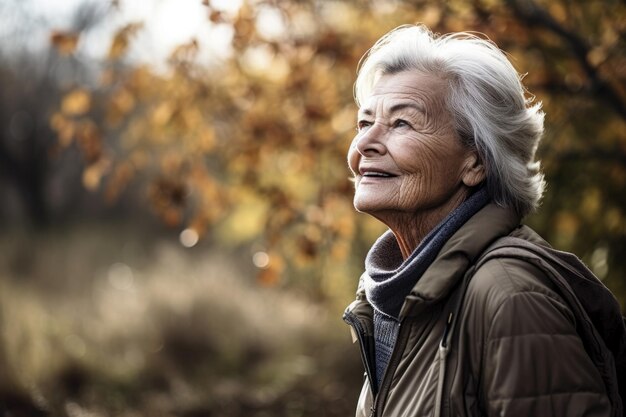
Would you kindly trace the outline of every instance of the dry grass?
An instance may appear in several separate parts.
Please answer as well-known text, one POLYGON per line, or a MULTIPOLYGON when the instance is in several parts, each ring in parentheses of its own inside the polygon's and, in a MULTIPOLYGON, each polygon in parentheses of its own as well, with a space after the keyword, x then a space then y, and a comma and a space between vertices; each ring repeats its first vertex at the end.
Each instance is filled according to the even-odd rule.
POLYGON ((125 231, 101 229, 96 232, 85 229, 20 239, 6 238, 0 242, 0 306, 0 395, 0 409, 5 415, 114 416, 300 416, 317 415, 340 416, 351 414, 360 381, 358 356, 337 311, 283 291, 260 288, 249 277, 248 261, 222 251, 197 249, 190 252, 172 242, 140 239, 125 231))

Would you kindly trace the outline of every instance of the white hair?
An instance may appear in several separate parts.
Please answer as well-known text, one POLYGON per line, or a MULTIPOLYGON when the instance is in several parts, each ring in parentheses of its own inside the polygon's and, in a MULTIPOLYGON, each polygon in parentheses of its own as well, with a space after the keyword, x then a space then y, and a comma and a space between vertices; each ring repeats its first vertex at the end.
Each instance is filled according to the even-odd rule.
POLYGON ((541 110, 541 103, 531 104, 534 98, 526 98, 526 91, 521 82, 521 77, 502 51, 492 42, 466 32, 452 33, 441 36, 435 35, 423 25, 405 25, 392 30, 377 41, 361 60, 355 85, 355 99, 359 107, 369 95, 381 76, 406 71, 415 71, 435 75, 447 81, 449 85, 447 104, 462 142, 476 150, 486 169, 486 180, 488 191, 493 201, 502 206, 513 208, 522 218, 537 208, 545 188, 544 176, 540 171, 539 161, 535 161, 535 153, 543 132, 544 114, 541 110))

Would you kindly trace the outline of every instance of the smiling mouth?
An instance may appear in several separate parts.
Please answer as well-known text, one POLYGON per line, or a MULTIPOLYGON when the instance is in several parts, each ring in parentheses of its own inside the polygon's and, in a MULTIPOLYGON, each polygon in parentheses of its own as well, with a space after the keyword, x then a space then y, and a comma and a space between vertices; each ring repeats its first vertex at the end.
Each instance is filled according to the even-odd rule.
POLYGON ((391 178, 397 176, 386 172, 378 171, 364 171, 360 174, 365 178, 391 178))

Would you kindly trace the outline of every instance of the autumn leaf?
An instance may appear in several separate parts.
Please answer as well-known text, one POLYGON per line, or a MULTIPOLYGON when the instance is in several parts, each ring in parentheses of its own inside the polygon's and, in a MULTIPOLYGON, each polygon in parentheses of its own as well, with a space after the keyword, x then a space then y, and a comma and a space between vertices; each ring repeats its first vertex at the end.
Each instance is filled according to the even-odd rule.
POLYGON ((63 97, 61 104, 61 108, 63 113, 67 115, 73 116, 77 116, 82 115, 86 113, 90 110, 91 104, 91 97, 88 91, 83 89, 77 89, 70 92, 63 97))
POLYGON ((116 200, 126 187, 132 178, 135 172, 132 163, 125 161, 115 167, 108 181, 105 192, 105 198, 107 202, 112 203, 116 200))
POLYGON ((83 170, 82 180, 84 187, 89 190, 94 191, 98 189, 100 185, 101 181, 103 177, 108 171, 110 167, 110 161, 105 159, 101 159, 95 163, 90 165, 83 170))
POLYGON ((180 224, 182 220, 182 214, 180 209, 175 207, 169 207, 159 212, 159 214, 166 225, 170 227, 174 227, 180 224))
POLYGON ((117 126, 121 121, 134 107, 136 103, 135 97, 133 95, 128 89, 122 88, 115 92, 111 97, 108 103, 106 117, 107 123, 111 126, 117 126))
POLYGON ((261 268, 257 276, 257 281, 260 285, 268 287, 275 286, 280 282, 281 275, 285 267, 285 263, 282 257, 278 253, 272 252, 268 254, 269 258, 266 267, 261 268))
POLYGON ((226 22, 226 20, 223 12, 218 10, 212 10, 209 15, 209 20, 213 23, 217 24, 226 22))
POLYGON ((114 36, 113 40, 109 49, 108 59, 112 60, 117 59, 124 55, 128 48, 130 42, 130 38, 136 34, 143 25, 140 23, 131 23, 119 29, 114 36))
POLYGON ((74 138, 76 130, 75 122, 62 114, 58 112, 55 112, 50 119, 50 126, 57 134, 59 142, 62 148, 69 146, 72 142, 74 138))
POLYGON ((50 41, 55 48, 63 55, 68 55, 72 54, 75 50, 78 44, 79 38, 79 34, 74 32, 57 31, 53 31, 50 35, 50 41))
POLYGON ((102 148, 102 140, 101 133, 97 125, 92 120, 86 120, 79 123, 76 129, 76 140, 85 160, 89 164, 93 164, 97 162, 101 159, 103 151, 102 148))
POLYGON ((163 126, 169 122, 175 110, 175 106, 170 102, 163 102, 153 110, 151 119, 153 124, 160 127, 163 126))
POLYGON ((196 56, 198 52, 199 48, 198 43, 196 39, 193 39, 188 43, 180 45, 175 48, 170 55, 168 61, 173 64, 182 64, 187 63, 193 60, 196 56))

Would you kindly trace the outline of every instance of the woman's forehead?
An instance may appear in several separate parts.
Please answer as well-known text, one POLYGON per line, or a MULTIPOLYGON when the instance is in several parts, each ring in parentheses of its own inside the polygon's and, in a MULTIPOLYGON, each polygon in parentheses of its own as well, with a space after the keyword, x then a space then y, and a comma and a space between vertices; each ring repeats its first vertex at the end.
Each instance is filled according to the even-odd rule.
POLYGON ((382 107, 385 111, 399 110, 406 108, 414 108, 417 110, 423 110, 425 106, 430 106, 443 102, 447 91, 447 83, 443 80, 435 75, 406 71, 402 73, 382 75, 374 87, 371 93, 360 109, 360 113, 369 114, 382 107))

